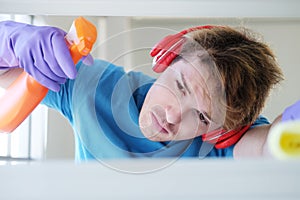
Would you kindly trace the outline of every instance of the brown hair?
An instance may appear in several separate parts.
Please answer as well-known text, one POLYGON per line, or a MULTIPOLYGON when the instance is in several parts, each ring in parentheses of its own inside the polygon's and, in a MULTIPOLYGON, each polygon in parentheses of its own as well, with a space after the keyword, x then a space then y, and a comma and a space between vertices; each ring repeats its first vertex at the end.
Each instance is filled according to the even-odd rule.
MULTIPOLYGON (((221 77, 221 82, 224 88, 226 97, 226 115, 223 128, 227 129, 227 130, 253 123, 260 113, 272 88, 284 78, 281 70, 271 49, 265 43, 261 42, 253 32, 244 28, 242 29, 235 29, 228 27, 216 27, 211 29, 204 29, 192 32, 192 39, 198 43, 208 54, 210 58, 214 62, 221 77)), ((194 51, 186 47, 182 47, 188 51, 194 51)))

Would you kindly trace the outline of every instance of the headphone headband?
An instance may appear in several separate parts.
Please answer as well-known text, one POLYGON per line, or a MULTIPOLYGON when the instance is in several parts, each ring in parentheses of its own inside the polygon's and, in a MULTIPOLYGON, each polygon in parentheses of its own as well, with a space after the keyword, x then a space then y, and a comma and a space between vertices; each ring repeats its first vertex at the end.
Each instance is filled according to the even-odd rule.
POLYGON ((151 49, 150 55, 155 58, 153 58, 153 70, 158 73, 160 73, 164 71, 179 54, 181 50, 182 46, 186 40, 187 39, 183 37, 184 35, 193 31, 204 29, 210 29, 217 26, 208 25, 204 25, 206 26, 198 26, 186 29, 176 34, 166 36, 151 49))

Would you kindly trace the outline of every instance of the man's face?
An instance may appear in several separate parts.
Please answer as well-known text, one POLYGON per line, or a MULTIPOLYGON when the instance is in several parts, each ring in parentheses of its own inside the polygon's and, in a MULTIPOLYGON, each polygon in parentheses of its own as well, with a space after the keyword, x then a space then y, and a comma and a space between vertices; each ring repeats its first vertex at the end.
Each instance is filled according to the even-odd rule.
POLYGON ((211 98, 215 92, 215 87, 210 87, 216 85, 214 80, 206 67, 200 66, 194 67, 197 65, 191 62, 187 62, 182 59, 180 59, 165 70, 150 89, 147 95, 140 114, 139 121, 141 130, 148 139, 155 141, 160 141, 181 140, 190 139, 217 128, 220 126, 220 116, 215 105, 211 98))

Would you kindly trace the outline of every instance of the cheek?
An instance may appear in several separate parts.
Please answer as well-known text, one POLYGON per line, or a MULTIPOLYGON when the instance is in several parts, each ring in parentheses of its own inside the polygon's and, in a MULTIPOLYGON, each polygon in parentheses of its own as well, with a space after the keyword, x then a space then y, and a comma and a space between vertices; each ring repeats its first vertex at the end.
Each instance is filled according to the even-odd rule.
POLYGON ((199 122, 191 115, 193 114, 184 115, 180 124, 179 125, 178 134, 178 139, 190 139, 196 137, 199 131, 199 122))
POLYGON ((152 121, 151 116, 151 112, 157 107, 161 107, 159 108, 164 109, 166 103, 167 95, 165 89, 158 86, 154 85, 153 85, 148 92, 142 107, 139 118, 140 127, 141 127, 144 132, 145 130, 145 129, 151 125, 152 121))
POLYGON ((178 102, 178 95, 174 92, 174 88, 172 88, 169 86, 165 84, 164 85, 159 83, 155 84, 150 88, 150 89, 145 99, 143 107, 150 108, 154 106, 160 105, 161 107, 165 107, 166 105, 171 104, 174 102, 178 102))
POLYGON ((208 128, 207 126, 198 120, 198 115, 193 112, 191 110, 191 112, 184 114, 181 122, 179 125, 176 140, 180 140, 191 139, 199 136, 207 132, 208 128))
POLYGON ((139 117, 139 122, 140 128, 143 134, 147 137, 153 136, 152 127, 152 120, 151 113, 154 111, 161 114, 160 116, 164 116, 165 114, 164 112, 168 105, 171 105, 176 103, 176 97, 169 87, 165 87, 159 84, 154 84, 150 89, 146 97, 141 110, 139 117))

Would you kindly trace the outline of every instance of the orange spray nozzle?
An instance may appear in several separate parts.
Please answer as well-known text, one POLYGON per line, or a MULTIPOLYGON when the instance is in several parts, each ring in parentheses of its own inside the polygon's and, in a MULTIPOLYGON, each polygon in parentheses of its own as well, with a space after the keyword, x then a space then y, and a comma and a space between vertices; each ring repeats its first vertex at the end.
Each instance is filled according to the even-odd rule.
POLYGON ((69 44, 70 52, 73 59, 74 63, 77 63, 79 59, 83 56, 87 56, 90 52, 92 49, 94 43, 95 43, 97 36, 97 31, 95 27, 88 21, 84 18, 82 17, 78 17, 73 23, 68 34, 66 36, 67 43, 69 44))
MULTIPOLYGON (((30 114, 43 99, 47 95, 48 89, 39 83, 32 77, 24 71, 22 73, 6 90, 4 94, 0 99, 0 132, 7 132, 9 133, 16 129, 30 114)), ((94 25, 84 18, 80 17, 75 19, 66 37, 67 44, 69 48, 72 58, 75 64, 84 56, 88 55, 92 49, 92 47, 96 40, 97 36, 97 31, 94 25)))

